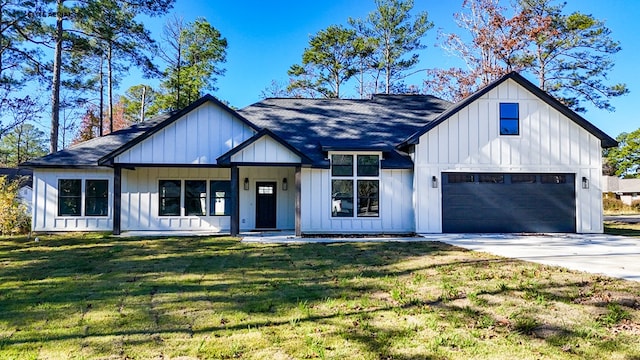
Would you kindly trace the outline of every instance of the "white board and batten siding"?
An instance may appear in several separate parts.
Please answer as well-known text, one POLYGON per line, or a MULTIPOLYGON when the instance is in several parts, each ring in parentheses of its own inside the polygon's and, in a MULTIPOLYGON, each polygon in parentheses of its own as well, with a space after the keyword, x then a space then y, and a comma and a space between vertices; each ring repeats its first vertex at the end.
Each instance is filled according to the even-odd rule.
POLYGON ((232 155, 231 162, 243 163, 301 163, 301 158, 285 146, 276 141, 268 135, 265 135, 256 140, 238 152, 232 155))
POLYGON ((301 229, 303 233, 407 233, 415 231, 414 214, 412 205, 413 187, 411 170, 391 170, 381 169, 379 181, 379 217, 359 217, 355 216, 351 218, 337 217, 332 217, 331 210, 331 171, 327 169, 302 168, 301 173, 301 229))
POLYGON ((295 186, 295 169, 291 167, 265 166, 244 166, 239 168, 239 177, 240 181, 239 192, 240 212, 239 225, 241 231, 248 231, 256 228, 256 182, 276 182, 276 228, 282 230, 291 230, 295 229, 295 197, 296 193, 295 186), (244 190, 243 182, 245 178, 249 179, 249 190, 244 190), (287 178, 287 190, 283 190, 282 181, 287 178))
MULTIPOLYGON (((122 179, 121 226, 123 231, 168 230, 185 231, 198 230, 216 232, 229 231, 230 225, 230 216, 159 216, 159 180, 182 180, 182 199, 181 210, 184 215, 184 180, 230 180, 230 170, 222 168, 138 168, 134 170, 122 170, 122 179)), ((210 193, 209 183, 207 183, 207 202, 210 198, 210 193)))
POLYGON ((217 158, 227 152, 255 134, 254 130, 245 123, 220 107, 210 102, 206 102, 200 106, 124 152, 115 158, 115 163, 134 164, 216 164, 217 158))
MULTIPOLYGON (((58 180, 65 179, 81 179, 82 194, 84 194, 85 180, 107 180, 109 188, 108 197, 108 203, 112 205, 113 197, 113 170, 109 168, 97 168, 95 169, 69 169, 62 171, 54 169, 35 169, 33 175, 33 208, 32 227, 33 231, 47 232, 60 231, 111 231, 113 227, 113 208, 109 206, 107 216, 58 216, 58 180)), ((81 201, 82 214, 84 214, 85 198, 83 195, 81 201)))
POLYGON ((442 231, 442 186, 430 187, 432 176, 442 179, 442 172, 576 173, 576 229, 578 233, 598 233, 603 231, 601 195, 601 141, 593 135, 512 80, 507 80, 423 135, 413 153, 415 168, 414 178, 415 186, 416 231, 424 233, 438 233, 442 231), (519 103, 520 134, 516 136, 499 136, 499 103, 514 102, 519 103), (581 189, 582 176, 590 180, 589 189, 581 189))

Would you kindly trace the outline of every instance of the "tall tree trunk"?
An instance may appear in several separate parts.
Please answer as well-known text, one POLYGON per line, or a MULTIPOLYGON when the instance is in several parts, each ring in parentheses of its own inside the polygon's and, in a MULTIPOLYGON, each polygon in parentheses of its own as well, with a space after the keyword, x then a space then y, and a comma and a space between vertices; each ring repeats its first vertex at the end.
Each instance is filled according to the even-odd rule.
POLYGON ((52 93, 51 118, 50 147, 50 152, 52 153, 57 152, 58 146, 59 114, 60 108, 60 93, 62 57, 63 17, 63 4, 64 0, 56 0, 56 19, 55 48, 53 70, 52 93))
MULTIPOLYGON (((180 82, 181 62, 181 43, 178 44, 177 55, 177 80, 176 87, 177 89, 176 94, 177 92, 176 101, 176 106, 175 110, 181 109, 180 108, 180 82)), ((180 39, 177 41, 181 41, 180 39)))
POLYGON ((103 122, 104 116, 104 67, 103 63, 104 59, 101 55, 100 61, 99 78, 100 81, 99 86, 100 93, 99 98, 99 126, 98 133, 99 137, 103 137, 103 132, 104 126, 103 122))
POLYGON ((113 85, 112 80, 113 82, 112 65, 112 42, 109 40, 108 45, 107 61, 108 73, 108 91, 109 113, 109 133, 113 133, 114 129, 113 128, 113 85))
POLYGON ((146 87, 144 84, 142 88, 141 102, 140 121, 140 122, 144 122, 145 112, 146 93, 146 87))

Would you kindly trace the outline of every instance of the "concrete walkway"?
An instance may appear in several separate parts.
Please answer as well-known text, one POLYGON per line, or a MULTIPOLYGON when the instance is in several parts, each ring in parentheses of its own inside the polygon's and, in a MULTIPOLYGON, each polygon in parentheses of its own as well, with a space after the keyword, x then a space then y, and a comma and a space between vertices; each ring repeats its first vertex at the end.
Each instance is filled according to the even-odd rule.
POLYGON ((490 235, 486 234, 461 234, 457 235, 425 235, 425 237, 452 245, 502 256, 549 265, 561 266, 570 269, 599 274, 636 281, 640 281, 640 238, 597 234, 555 234, 529 235, 507 234, 490 235))

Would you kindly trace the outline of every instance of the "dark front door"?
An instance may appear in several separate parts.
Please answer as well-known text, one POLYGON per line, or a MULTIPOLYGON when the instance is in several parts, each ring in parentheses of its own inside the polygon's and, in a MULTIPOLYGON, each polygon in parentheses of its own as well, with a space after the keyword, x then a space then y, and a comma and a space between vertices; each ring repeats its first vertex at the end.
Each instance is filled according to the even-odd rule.
POLYGON ((276 194, 277 182, 256 182, 256 228, 276 228, 276 194))

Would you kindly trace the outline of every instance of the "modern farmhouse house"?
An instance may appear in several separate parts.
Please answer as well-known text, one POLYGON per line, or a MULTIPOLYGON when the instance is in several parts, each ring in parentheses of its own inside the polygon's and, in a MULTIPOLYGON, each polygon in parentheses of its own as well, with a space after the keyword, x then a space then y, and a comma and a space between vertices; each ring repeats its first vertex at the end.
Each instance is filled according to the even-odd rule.
POLYGON ((616 141, 516 73, 508 74, 456 105, 428 95, 378 95, 366 100, 320 99, 267 99, 235 112, 208 94, 184 109, 22 164, 33 169, 34 200, 33 231, 171 231, 211 231, 234 234, 252 230, 295 230, 296 234, 341 233, 540 232, 602 233, 601 148, 616 146, 616 141))

